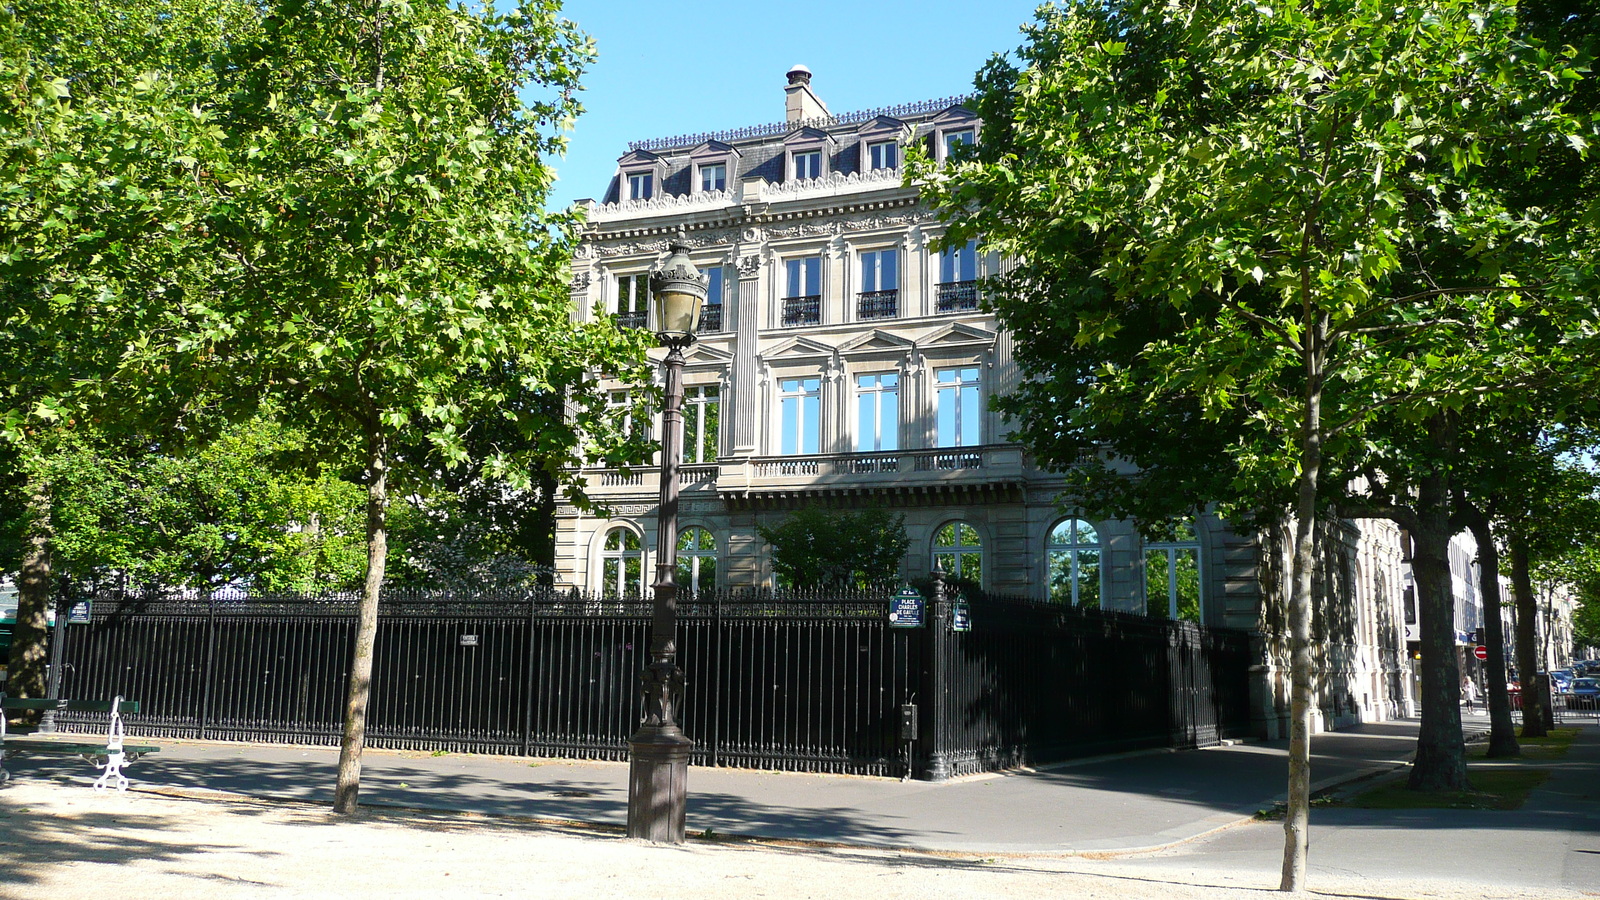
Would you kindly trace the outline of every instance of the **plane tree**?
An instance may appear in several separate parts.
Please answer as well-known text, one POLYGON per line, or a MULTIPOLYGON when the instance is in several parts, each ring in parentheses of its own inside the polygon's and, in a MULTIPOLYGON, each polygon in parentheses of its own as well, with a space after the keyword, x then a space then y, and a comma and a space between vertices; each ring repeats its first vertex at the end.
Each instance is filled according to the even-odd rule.
MULTIPOLYGON (((1223 483, 1232 490, 1212 498, 1288 499, 1294 527, 1288 618, 1291 671, 1291 756, 1282 889, 1303 889, 1309 800, 1310 603, 1315 522, 1329 502, 1322 477, 1328 460, 1360 457, 1377 416, 1411 421, 1440 447, 1453 442, 1450 408, 1533 375, 1541 363, 1518 319, 1545 313, 1576 294, 1583 253, 1550 228, 1552 215, 1514 203, 1487 174, 1536 156, 1582 152, 1594 128, 1563 111, 1581 59, 1522 40, 1511 7, 1446 0, 1397 7, 1369 0, 1333 0, 1279 7, 1250 2, 1182 4, 1138 1, 1042 9, 1014 60, 996 56, 978 76, 975 102, 985 130, 977 146, 954 150, 942 164, 913 160, 908 172, 948 224, 946 243, 976 238, 1017 265, 986 284, 987 300, 1017 338, 1017 358, 1029 380, 1006 406, 1043 462, 1069 466, 1104 439, 1134 465, 1174 460, 1151 439, 1185 434, 1177 422, 1227 423, 1228 430, 1196 429, 1215 456, 1187 463, 1217 469, 1192 499, 1223 483)), ((1423 730, 1411 784, 1435 790, 1466 787, 1453 670, 1448 564, 1450 465, 1434 455, 1411 481, 1425 656, 1442 664, 1424 669, 1423 730)))
POLYGON ((605 371, 641 383, 646 336, 575 320, 566 276, 575 218, 543 210, 555 175, 549 161, 565 147, 562 131, 580 110, 576 93, 592 44, 546 0, 501 12, 432 0, 315 3, 284 0, 266 5, 261 29, 231 45, 222 59, 216 121, 227 136, 228 170, 218 176, 218 195, 205 224, 223 273, 198 325, 158 352, 190 344, 216 356, 250 390, 273 399, 282 422, 306 433, 324 465, 354 468, 365 488, 366 564, 345 709, 335 811, 356 811, 380 595, 386 572, 391 503, 397 491, 423 490, 442 467, 474 461, 483 477, 526 488, 542 473, 582 501, 576 466, 621 440, 591 373, 605 371), (484 444, 467 439, 475 424, 491 418, 509 431, 508 440, 484 444), (508 403, 514 388, 549 402, 508 403))

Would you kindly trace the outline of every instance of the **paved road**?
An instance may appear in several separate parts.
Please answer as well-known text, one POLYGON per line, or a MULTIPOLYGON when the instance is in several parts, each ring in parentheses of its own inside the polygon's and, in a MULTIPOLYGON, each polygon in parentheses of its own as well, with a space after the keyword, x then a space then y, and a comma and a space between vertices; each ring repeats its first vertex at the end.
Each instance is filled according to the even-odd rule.
MULTIPOLYGON (((1282 828, 1246 818, 1282 795, 1287 771, 1282 743, 1248 743, 1196 751, 1122 756, 1052 768, 933 784, 885 779, 695 768, 691 771, 688 825, 691 832, 980 854, 1111 854, 1133 875, 1145 867, 1187 866, 1214 882, 1271 880, 1282 847, 1282 828)), ((1566 760, 1552 763, 1555 774, 1521 812, 1380 812, 1320 808, 1313 813, 1313 871, 1356 877, 1404 877, 1538 888, 1600 891, 1600 728, 1588 726, 1566 760)), ((365 756, 363 803, 616 825, 626 821, 626 764, 370 751, 365 756)), ((218 791, 259 797, 327 803, 331 794, 336 756, 333 749, 165 741, 162 753, 136 762, 130 771, 141 788, 174 792, 218 791)), ((1401 768, 1415 746, 1415 721, 1364 726, 1313 738, 1313 779, 1319 785, 1337 784, 1401 768)), ((52 776, 87 781, 81 762, 19 759, 14 767, 19 777, 52 776)), ((1487 726, 1481 718, 1466 726, 1478 732, 1487 726)))

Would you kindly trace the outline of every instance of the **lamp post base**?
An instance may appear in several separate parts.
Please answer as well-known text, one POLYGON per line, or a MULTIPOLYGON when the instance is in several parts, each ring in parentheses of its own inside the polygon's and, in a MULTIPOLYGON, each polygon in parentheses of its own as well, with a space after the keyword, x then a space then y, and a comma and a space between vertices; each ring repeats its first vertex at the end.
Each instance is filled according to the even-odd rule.
POLYGON ((630 740, 630 758, 627 836, 656 843, 682 844, 686 838, 685 814, 686 808, 688 759, 693 743, 675 726, 644 725, 630 740))

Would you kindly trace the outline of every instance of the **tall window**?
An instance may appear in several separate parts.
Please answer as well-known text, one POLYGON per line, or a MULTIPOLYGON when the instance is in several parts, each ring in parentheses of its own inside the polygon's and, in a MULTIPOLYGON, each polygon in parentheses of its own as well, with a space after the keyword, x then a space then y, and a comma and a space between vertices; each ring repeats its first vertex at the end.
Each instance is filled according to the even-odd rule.
POLYGON ((679 588, 694 592, 714 590, 716 586, 717 564, 715 543, 711 534, 704 528, 690 527, 678 535, 676 571, 676 583, 679 588))
POLYGON ((781 453, 785 455, 815 454, 819 452, 818 434, 820 423, 820 379, 816 377, 784 379, 780 380, 781 453))
POLYGON ((649 200, 653 195, 653 175, 649 173, 638 173, 628 175, 629 200, 649 200))
POLYGON ((794 180, 817 179, 821 173, 821 159, 822 155, 820 151, 808 151, 793 153, 794 180))
POLYGON ((627 597, 640 595, 643 588, 643 557, 639 536, 626 528, 614 528, 607 533, 602 554, 602 592, 607 595, 627 597))
POLYGON ((937 447, 976 446, 981 443, 981 412, 979 370, 976 366, 935 370, 935 383, 937 402, 937 447))
POLYGON ((896 290, 898 286, 898 255, 895 249, 868 251, 860 253, 861 286, 860 291, 867 292, 896 290))
POLYGON ((948 248, 940 253, 940 283, 956 283, 977 280, 977 267, 976 240, 972 239, 962 245, 948 248))
POLYGON ((786 260, 787 287, 782 312, 782 325, 786 327, 820 324, 821 300, 820 258, 813 256, 786 260))
POLYGON ((1055 525, 1047 539, 1048 584, 1052 601, 1087 608, 1099 608, 1101 597, 1101 547, 1096 529, 1084 520, 1069 517, 1055 525))
POLYGON ((723 314, 724 310, 725 267, 713 266, 701 270, 709 277, 707 300, 702 312, 702 317, 699 332, 721 332, 724 328, 723 314))
POLYGON ((726 184, 726 164, 708 164, 699 167, 700 181, 700 188, 701 192, 720 191, 725 190, 726 184))
POLYGON ((615 313, 617 317, 617 324, 622 327, 646 327, 648 320, 649 286, 649 277, 647 272, 635 275, 619 276, 617 283, 617 293, 615 313))
POLYGON ((897 165, 897 144, 893 141, 870 143, 867 148, 868 152, 870 170, 887 169, 894 169, 897 165))
POLYGON ((787 297, 799 297, 821 294, 820 281, 820 257, 804 257, 786 260, 787 286, 787 297))
POLYGON ((856 375, 855 394, 857 409, 857 424, 856 447, 857 452, 898 450, 898 432, 899 420, 898 399, 899 377, 897 373, 856 375))
POLYGON ((607 404, 612 419, 618 422, 622 431, 630 437, 643 440, 649 437, 649 420, 643 417, 636 417, 630 392, 626 390, 609 392, 607 404))
POLYGON ((973 526, 963 522, 952 522, 943 526, 937 531, 933 542, 932 561, 935 567, 941 569, 948 575, 976 585, 981 584, 982 570, 982 553, 981 540, 977 531, 973 526))
POLYGON ((1151 616, 1199 622, 1201 617, 1200 545, 1192 522, 1182 521, 1168 524, 1156 540, 1145 542, 1145 557, 1146 614, 1151 616))
POLYGON ((720 387, 715 385, 689 387, 686 391, 685 421, 684 462, 693 464, 714 463, 719 454, 720 387))

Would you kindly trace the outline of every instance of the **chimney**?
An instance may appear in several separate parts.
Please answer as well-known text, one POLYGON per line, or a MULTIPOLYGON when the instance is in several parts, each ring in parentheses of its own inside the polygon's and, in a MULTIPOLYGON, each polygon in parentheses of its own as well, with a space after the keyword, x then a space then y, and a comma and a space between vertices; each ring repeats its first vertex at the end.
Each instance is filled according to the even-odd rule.
POLYGON ((819 118, 832 117, 825 105, 810 88, 812 74, 806 66, 797 63, 787 74, 788 83, 786 87, 786 122, 790 123, 819 118))

